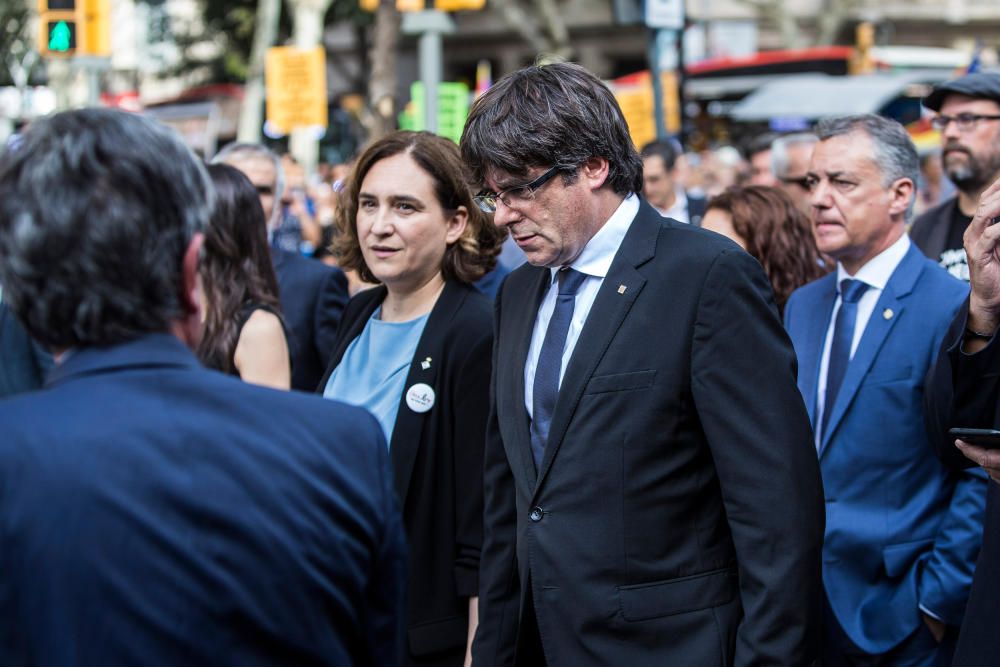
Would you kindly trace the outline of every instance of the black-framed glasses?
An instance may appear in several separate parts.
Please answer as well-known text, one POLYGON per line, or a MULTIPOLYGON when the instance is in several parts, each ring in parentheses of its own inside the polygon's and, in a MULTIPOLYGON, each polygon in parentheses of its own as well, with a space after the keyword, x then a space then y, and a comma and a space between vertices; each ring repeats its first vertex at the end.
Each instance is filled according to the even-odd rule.
POLYGON ((951 122, 955 122, 957 127, 962 132, 972 131, 980 121, 987 120, 1000 120, 1000 115, 992 115, 965 113, 961 113, 955 116, 938 115, 931 120, 932 126, 943 133, 951 122))
POLYGON ((270 185, 254 185, 255 189, 259 196, 269 196, 274 194, 274 187, 270 185))
POLYGON ((475 196, 474 200, 480 209, 488 213, 495 213, 498 202, 503 202, 505 206, 511 207, 519 202, 523 202, 531 200, 537 190, 559 173, 560 167, 552 167, 529 183, 509 188, 498 193, 484 191, 475 196))
POLYGON ((812 182, 808 176, 803 176, 798 178, 786 177, 782 177, 778 179, 781 182, 788 185, 796 185, 806 191, 811 189, 812 182))

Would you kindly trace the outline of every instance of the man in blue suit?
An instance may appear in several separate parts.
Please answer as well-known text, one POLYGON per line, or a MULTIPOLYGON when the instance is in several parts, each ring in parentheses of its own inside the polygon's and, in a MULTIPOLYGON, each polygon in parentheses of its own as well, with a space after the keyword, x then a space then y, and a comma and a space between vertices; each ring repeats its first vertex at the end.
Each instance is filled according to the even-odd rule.
POLYGON ((63 354, 45 390, 0 401, 0 660, 5 666, 122 665, 398 665, 402 656, 405 550, 385 443, 376 421, 364 411, 316 397, 262 388, 201 368, 190 350, 201 334, 197 262, 212 201, 210 182, 201 164, 173 133, 137 115, 95 109, 62 113, 34 123, 17 150, 0 159, 0 275, 4 298, 35 338, 63 354))
POLYGON ((813 152, 808 178, 815 231, 819 249, 838 261, 835 272, 794 292, 787 305, 784 318, 799 359, 798 379, 814 428, 826 499, 827 516, 823 571, 827 616, 823 665, 949 665, 955 629, 961 622, 980 543, 986 484, 981 473, 950 472, 936 457, 924 427, 922 402, 925 378, 951 320, 967 294, 967 287, 922 255, 905 234, 904 225, 912 205, 919 158, 903 127, 894 121, 869 115, 826 120, 815 128, 820 139, 813 152))

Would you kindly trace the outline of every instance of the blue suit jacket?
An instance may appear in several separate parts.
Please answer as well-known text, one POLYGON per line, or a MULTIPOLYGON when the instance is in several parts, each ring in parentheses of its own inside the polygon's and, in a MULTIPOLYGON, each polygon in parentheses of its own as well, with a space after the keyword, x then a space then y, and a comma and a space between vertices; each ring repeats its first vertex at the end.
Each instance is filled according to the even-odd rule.
POLYGON ((41 387, 48 372, 52 366, 52 359, 50 354, 41 348, 29 335, 5 303, 0 302, 0 398, 37 389, 41 387))
POLYGON ((398 665, 402 656, 405 560, 403 531, 395 502, 386 447, 377 423, 365 411, 315 397, 260 388, 202 368, 174 336, 155 333, 115 347, 79 349, 58 366, 45 390, 0 401, 0 652, 4 665, 398 665))
MULTIPOLYGON (((919 626, 921 605, 949 624, 960 624, 980 543, 985 496, 985 477, 975 472, 950 472, 937 458, 925 432, 922 403, 924 383, 949 324, 968 293, 967 285, 950 276, 912 245, 881 294, 846 373, 819 451, 827 511, 823 575, 826 594, 839 622, 854 643, 869 653, 882 653, 895 646, 919 626)), ((794 292, 786 305, 785 320, 799 359, 798 383, 815 426, 817 385, 824 342, 836 296, 835 272, 794 292)))
POLYGON ((290 334, 289 346, 292 362, 291 388, 314 393, 328 365, 343 310, 348 300, 348 287, 346 278, 341 270, 285 250, 272 248, 272 259, 279 287, 282 314, 290 334))

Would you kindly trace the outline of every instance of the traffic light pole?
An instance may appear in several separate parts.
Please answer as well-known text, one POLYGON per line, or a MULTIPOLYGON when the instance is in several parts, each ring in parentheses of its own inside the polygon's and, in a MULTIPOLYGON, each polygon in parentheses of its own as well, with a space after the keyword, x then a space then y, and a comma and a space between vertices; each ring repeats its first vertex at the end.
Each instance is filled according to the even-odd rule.
POLYGON ((419 12, 409 12, 404 14, 402 20, 402 31, 406 34, 419 34, 419 64, 420 76, 424 89, 424 130, 436 133, 438 129, 438 90, 442 79, 443 61, 443 35, 454 32, 455 28, 454 22, 446 12, 435 10, 427 10, 419 12))

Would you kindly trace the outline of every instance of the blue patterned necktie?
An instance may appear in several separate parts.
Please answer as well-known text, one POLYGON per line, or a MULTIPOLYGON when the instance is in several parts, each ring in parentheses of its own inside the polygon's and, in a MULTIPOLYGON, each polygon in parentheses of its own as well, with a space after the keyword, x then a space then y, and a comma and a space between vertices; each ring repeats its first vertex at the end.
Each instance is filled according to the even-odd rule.
POLYGON ((533 387, 532 418, 530 431, 532 452, 537 471, 540 467, 559 390, 559 383, 562 359, 568 332, 574 310, 576 293, 588 275, 570 268, 563 268, 558 271, 559 289, 555 306, 545 334, 536 367, 533 387))
POLYGON ((846 279, 840 282, 841 305, 837 314, 828 363, 821 436, 825 434, 829 418, 832 412, 851 357, 850 353, 854 335, 857 316, 858 302, 870 285, 858 280, 846 279))

